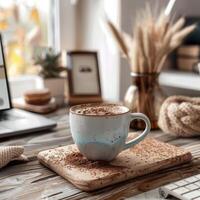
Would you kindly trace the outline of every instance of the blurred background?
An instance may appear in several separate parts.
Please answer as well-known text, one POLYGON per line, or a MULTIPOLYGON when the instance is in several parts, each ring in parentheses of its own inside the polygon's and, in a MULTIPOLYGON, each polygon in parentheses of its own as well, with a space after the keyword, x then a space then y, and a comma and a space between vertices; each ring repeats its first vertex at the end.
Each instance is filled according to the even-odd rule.
MULTIPOLYGON (((51 0, 45 0, 41 1, 37 0, 0 0, 0 30, 3 34, 3 39, 6 52, 7 67, 11 85, 12 97, 20 97, 28 87, 28 89, 42 87, 40 78, 37 69, 34 64, 34 56, 44 47, 50 47, 58 51, 62 51, 62 63, 66 66, 66 51, 75 50, 90 50, 98 52, 102 93, 104 100, 117 101, 122 100, 131 81, 129 64, 121 55, 113 40, 104 26, 104 21, 106 15, 118 29, 130 34, 132 34, 136 11, 145 6, 146 2, 163 7, 169 1, 157 0, 153 0, 149 1, 145 0, 51 0)), ((173 52, 165 64, 166 66, 159 79, 161 85, 168 95, 177 94, 182 94, 192 96, 199 96, 200 82, 197 64, 199 61, 199 48, 200 43, 197 32, 193 38, 189 38, 180 48, 173 52), (191 49, 187 50, 188 46, 191 49), (187 45, 186 49, 183 48, 187 45)), ((198 23, 200 16, 200 1, 196 0, 177 0, 172 10, 172 14, 175 19, 181 16, 186 17, 186 24, 198 23)))

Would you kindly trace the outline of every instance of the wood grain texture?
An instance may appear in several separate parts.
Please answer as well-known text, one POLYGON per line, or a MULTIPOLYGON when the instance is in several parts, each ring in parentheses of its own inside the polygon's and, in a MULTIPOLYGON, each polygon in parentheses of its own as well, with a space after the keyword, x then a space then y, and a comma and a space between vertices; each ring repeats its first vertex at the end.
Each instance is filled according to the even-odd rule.
POLYGON ((69 129, 69 125, 67 113, 67 109, 61 109, 47 116, 57 121, 58 123, 58 127, 51 131, 42 132, 9 138, 0 140, 0 145, 12 145, 16 144, 25 146, 25 155, 27 155, 31 161, 27 163, 18 163, 14 162, 0 171, 0 199, 27 199, 31 200, 40 199, 46 199, 50 200, 55 199, 89 199, 93 200, 98 199, 121 199, 139 194, 176 180, 196 174, 200 173, 200 137, 192 138, 176 138, 173 136, 163 133, 160 131, 154 131, 149 134, 149 136, 165 142, 183 147, 188 150, 191 151, 194 157, 192 163, 189 163, 163 170, 158 173, 157 172, 136 178, 128 181, 104 188, 94 192, 82 192, 64 179, 40 164, 37 159, 37 155, 40 151, 73 143, 69 129))

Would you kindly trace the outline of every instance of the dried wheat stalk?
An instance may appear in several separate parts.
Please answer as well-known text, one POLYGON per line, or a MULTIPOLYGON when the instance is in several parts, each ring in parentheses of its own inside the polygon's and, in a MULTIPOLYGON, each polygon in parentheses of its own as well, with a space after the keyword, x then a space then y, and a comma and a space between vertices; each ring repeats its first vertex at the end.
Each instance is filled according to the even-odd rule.
POLYGON ((196 25, 191 25, 187 27, 183 28, 186 19, 182 18, 178 19, 174 24, 172 18, 168 15, 165 14, 164 10, 161 10, 160 13, 156 14, 152 11, 151 7, 147 4, 146 8, 138 12, 137 14, 135 26, 133 28, 133 36, 127 35, 129 34, 119 32, 112 23, 111 21, 107 20, 108 26, 113 34, 114 39, 116 40, 122 52, 130 62, 131 70, 132 72, 141 73, 159 73, 162 69, 165 61, 168 55, 181 44, 186 37, 196 28, 196 25))
POLYGON ((118 31, 112 23, 111 21, 110 23, 109 19, 107 22, 109 27, 110 27, 112 33, 114 37, 118 43, 119 47, 120 47, 122 52, 123 52, 126 57, 130 57, 128 55, 128 48, 121 33, 118 31))

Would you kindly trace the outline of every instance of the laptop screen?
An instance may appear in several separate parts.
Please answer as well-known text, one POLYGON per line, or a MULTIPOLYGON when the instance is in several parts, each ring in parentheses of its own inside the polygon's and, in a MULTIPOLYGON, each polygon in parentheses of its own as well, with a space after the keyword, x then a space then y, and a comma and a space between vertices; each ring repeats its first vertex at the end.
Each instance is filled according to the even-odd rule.
POLYGON ((0 50, 0 111, 3 110, 9 109, 11 107, 10 103, 9 94, 9 90, 8 85, 6 72, 4 58, 3 51, 2 47, 3 49, 1 38, 0 36, 0 43, 1 41, 0 50))

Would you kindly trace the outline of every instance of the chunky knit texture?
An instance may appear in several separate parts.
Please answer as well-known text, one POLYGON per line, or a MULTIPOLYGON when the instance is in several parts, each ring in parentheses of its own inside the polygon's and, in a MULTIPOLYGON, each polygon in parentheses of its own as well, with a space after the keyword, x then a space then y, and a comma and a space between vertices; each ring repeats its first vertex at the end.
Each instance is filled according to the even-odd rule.
POLYGON ((158 123, 159 127, 165 132, 176 135, 176 136, 189 137, 200 135, 200 99, 199 97, 191 98, 193 97, 179 96, 172 96, 166 99, 161 107, 160 112, 158 123))
POLYGON ((18 160, 27 161, 27 158, 23 155, 24 149, 24 147, 20 146, 1 146, 0 149, 0 168, 4 167, 6 165, 11 161, 14 160, 18 160))

